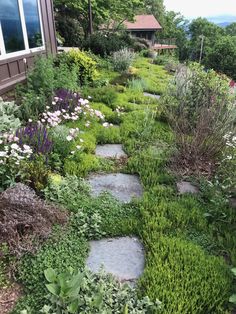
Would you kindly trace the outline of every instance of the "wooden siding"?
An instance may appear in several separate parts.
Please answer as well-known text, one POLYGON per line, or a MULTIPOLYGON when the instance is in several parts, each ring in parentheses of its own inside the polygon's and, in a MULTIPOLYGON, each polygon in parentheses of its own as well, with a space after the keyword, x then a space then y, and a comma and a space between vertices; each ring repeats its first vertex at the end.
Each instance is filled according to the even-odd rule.
POLYGON ((0 95, 4 93, 11 88, 16 84, 25 80, 27 71, 34 63, 35 56, 42 54, 46 55, 51 54, 55 54, 57 51, 57 46, 55 32, 55 28, 53 12, 53 5, 52 0, 40 0, 41 8, 43 29, 45 42, 45 50, 38 52, 24 54, 20 56, 7 59, 3 60, 0 60, 0 95), (26 59, 27 63, 24 63, 24 59, 26 59))

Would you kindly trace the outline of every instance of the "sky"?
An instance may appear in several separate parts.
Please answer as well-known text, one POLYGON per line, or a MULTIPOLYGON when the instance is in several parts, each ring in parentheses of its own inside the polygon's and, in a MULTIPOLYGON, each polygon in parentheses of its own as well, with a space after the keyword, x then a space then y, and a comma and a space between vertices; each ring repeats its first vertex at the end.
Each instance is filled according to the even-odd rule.
POLYGON ((236 17, 236 0, 198 0, 194 1, 188 0, 164 0, 165 7, 169 11, 173 10, 174 11, 182 13, 186 18, 195 18, 200 16, 203 17, 215 16, 224 15, 235 15, 236 17))

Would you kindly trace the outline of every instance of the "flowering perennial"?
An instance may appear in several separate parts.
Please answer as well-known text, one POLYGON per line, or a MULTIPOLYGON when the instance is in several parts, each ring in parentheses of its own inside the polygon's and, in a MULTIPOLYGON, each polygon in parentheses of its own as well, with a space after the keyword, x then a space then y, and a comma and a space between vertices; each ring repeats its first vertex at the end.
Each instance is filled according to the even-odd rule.
MULTIPOLYGON (((80 97, 79 93, 73 93, 66 90, 62 90, 57 91, 53 100, 51 108, 47 106, 48 111, 43 113, 40 122, 49 127, 54 127, 66 121, 76 121, 84 116, 88 117, 94 117, 104 121, 105 117, 100 111, 92 109, 89 104, 89 101, 80 97)), ((86 127, 90 127, 90 123, 88 120, 85 125, 86 127)))

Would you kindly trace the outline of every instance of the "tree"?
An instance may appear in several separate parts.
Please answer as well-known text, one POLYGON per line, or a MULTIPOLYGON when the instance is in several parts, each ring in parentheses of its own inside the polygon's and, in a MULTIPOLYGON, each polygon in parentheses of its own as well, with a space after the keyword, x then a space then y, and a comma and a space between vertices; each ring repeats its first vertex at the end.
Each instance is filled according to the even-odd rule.
MULTIPOLYGON (((140 8, 142 4, 142 0, 125 0, 127 1, 119 0, 91 0, 94 28, 97 29, 99 25, 104 24, 110 21, 122 22, 126 19, 132 20, 137 12, 138 8, 140 8)), ((80 24, 83 29, 84 35, 87 37, 89 29, 88 6, 88 0, 54 0, 54 6, 57 13, 57 22, 61 17, 62 19, 66 16, 77 20, 80 24)))
POLYGON ((226 34, 232 36, 236 36, 236 22, 234 23, 233 23, 229 25, 225 28, 226 34))
POLYGON ((207 19, 203 18, 198 18, 194 20, 193 20, 189 26, 188 36, 190 37, 190 59, 195 60, 199 60, 199 55, 200 55, 202 35, 204 36, 203 62, 204 63, 205 58, 211 50, 216 40, 225 34, 225 33, 224 29, 217 25, 208 21, 207 19))
POLYGON ((165 13, 164 18, 163 28, 162 32, 158 33, 158 37, 161 38, 174 38, 176 39, 176 43, 178 47, 179 55, 180 60, 185 60, 188 56, 188 42, 186 34, 187 32, 188 24, 188 20, 184 18, 184 16, 179 13, 177 13, 173 11, 169 11, 165 13))
POLYGON ((145 0, 144 2, 144 6, 142 12, 143 13, 149 14, 153 14, 158 21, 161 25, 162 26, 163 26, 165 18, 164 17, 165 13, 165 9, 164 5, 163 0, 145 0))
POLYGON ((229 36, 223 36, 217 39, 213 47, 210 52, 207 56, 205 62, 207 66, 207 67, 212 68, 217 71, 220 72, 224 73, 235 80, 236 80, 236 36, 231 36, 227 35, 229 36))

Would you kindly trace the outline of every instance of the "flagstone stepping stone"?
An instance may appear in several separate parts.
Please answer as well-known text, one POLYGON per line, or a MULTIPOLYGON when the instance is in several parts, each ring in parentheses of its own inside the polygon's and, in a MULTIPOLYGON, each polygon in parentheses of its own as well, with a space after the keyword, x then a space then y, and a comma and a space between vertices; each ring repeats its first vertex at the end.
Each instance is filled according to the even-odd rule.
POLYGON ((199 189, 195 186, 194 185, 187 181, 182 181, 177 183, 177 189, 180 194, 191 193, 191 194, 195 194, 199 193, 199 189))
POLYGON ((134 196, 138 198, 142 196, 143 190, 138 176, 119 173, 114 174, 96 174, 89 177, 88 182, 91 186, 91 192, 93 196, 97 196, 103 192, 107 191, 112 194, 115 198, 124 203, 127 203, 131 201, 134 196))
POLYGON ((107 158, 116 158, 118 159, 123 158, 127 158, 127 156, 125 152, 123 151, 122 146, 121 144, 107 144, 105 145, 98 145, 96 148, 96 155, 100 157, 107 158))
POLYGON ((152 94, 150 93, 144 92, 144 96, 153 98, 158 100, 159 98, 160 100, 161 95, 152 94))
POLYGON ((119 238, 114 238, 104 239, 97 241, 90 241, 90 253, 86 263, 88 268, 93 272, 96 273, 103 268, 106 272, 111 274, 117 278, 121 282, 125 282, 134 283, 142 274, 144 269, 145 261, 144 247, 138 239, 134 237, 123 237, 119 238))

